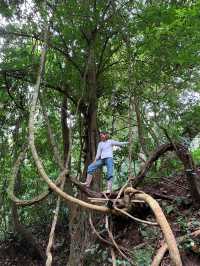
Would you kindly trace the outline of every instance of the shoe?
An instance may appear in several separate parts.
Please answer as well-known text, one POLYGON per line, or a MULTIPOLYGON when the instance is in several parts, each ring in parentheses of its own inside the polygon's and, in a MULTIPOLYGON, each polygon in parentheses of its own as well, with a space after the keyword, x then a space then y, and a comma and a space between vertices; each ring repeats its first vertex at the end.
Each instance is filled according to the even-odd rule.
POLYGON ((107 193, 112 193, 112 180, 109 180, 107 183, 107 193))
POLYGON ((81 185, 88 187, 90 187, 90 186, 93 176, 88 174, 85 182, 80 182, 81 185))
POLYGON ((112 192, 112 180, 109 180, 107 183, 107 190, 105 191, 102 192, 106 194, 111 194, 112 192))

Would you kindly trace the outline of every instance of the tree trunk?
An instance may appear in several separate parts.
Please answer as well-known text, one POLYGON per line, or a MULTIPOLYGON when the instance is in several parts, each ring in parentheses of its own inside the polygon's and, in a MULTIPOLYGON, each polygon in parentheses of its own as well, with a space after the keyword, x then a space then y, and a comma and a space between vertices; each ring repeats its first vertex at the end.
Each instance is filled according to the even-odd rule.
MULTIPOLYGON (((84 131, 84 150, 85 154, 84 159, 84 167, 83 176, 86 176, 86 171, 89 164, 94 160, 96 152, 97 144, 97 122, 96 118, 97 114, 97 98, 96 94, 97 86, 96 73, 96 69, 94 57, 94 52, 92 48, 89 52, 88 59, 88 64, 86 67, 86 73, 85 77, 86 91, 83 115, 84 123, 83 121, 84 131)), ((70 209, 70 213, 69 226, 71 238, 70 247, 70 253, 68 263, 67 265, 70 266, 85 265, 84 260, 85 255, 84 252, 86 249, 90 247, 93 240, 89 226, 89 220, 87 212, 76 205, 72 204, 70 209)), ((95 190, 99 190, 100 186, 100 182, 96 174, 95 178, 95 190)), ((84 200, 86 196, 80 192, 78 197, 84 200)))
MULTIPOLYGON (((79 234, 80 231, 83 225, 79 222, 83 219, 80 219, 82 213, 79 206, 76 205, 72 203, 68 203, 69 213, 69 233, 70 237, 69 250, 70 250, 67 265, 72 266, 79 265, 83 265, 82 263, 83 259, 82 240, 79 234)), ((69 129, 67 121, 68 117, 67 110, 68 110, 67 105, 67 100, 66 96, 64 96, 62 105, 61 114, 62 134, 63 140, 64 160, 64 164, 65 164, 69 150, 69 129)), ((66 190, 68 194, 73 195, 73 188, 71 183, 69 179, 67 177, 66 182, 65 190, 66 190)))
POLYGON ((143 126, 141 119, 141 117, 139 105, 139 100, 137 96, 134 96, 134 106, 136 115, 137 125, 138 133, 138 137, 142 150, 147 157, 148 155, 148 151, 146 147, 146 143, 144 135, 143 126))
POLYGON ((61 119, 62 129, 63 145, 64 154, 63 155, 64 159, 63 161, 65 166, 66 159, 67 160, 69 149, 69 134, 68 121, 69 117, 68 119, 67 109, 68 111, 67 104, 67 98, 65 94, 64 96, 62 105, 61 114, 61 119))
MULTIPOLYGON (((20 235, 21 239, 25 242, 25 246, 29 248, 29 252, 33 257, 37 257, 39 260, 43 261, 45 254, 40 245, 36 243, 36 241, 31 232, 27 229, 26 229, 24 225, 20 223, 19 215, 18 214, 18 210, 15 202, 12 202, 11 208, 13 227, 14 231, 20 235)), ((19 117, 16 121, 15 128, 13 134, 13 141, 16 148, 14 154, 14 159, 16 156, 17 152, 16 152, 18 145, 20 145, 18 138, 19 131, 22 118, 20 115, 19 117)), ((21 181, 20 171, 19 167, 16 173, 16 177, 14 187, 14 191, 16 195, 19 191, 21 186, 21 181)))
POLYGON ((96 70, 94 54, 93 48, 90 48, 89 54, 88 57, 87 74, 85 75, 86 81, 86 93, 85 97, 86 101, 86 108, 84 112, 84 116, 85 138, 85 166, 87 167, 89 163, 94 160, 96 152, 97 142, 97 119, 96 121, 97 113, 97 85, 96 70))

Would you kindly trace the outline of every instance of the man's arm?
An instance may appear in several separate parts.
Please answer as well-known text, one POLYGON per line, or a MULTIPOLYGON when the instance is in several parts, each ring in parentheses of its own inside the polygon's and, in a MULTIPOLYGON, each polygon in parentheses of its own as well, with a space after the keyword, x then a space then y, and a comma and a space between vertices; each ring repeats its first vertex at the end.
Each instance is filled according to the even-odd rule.
POLYGON ((96 160, 98 160, 100 158, 101 154, 101 146, 99 142, 98 146, 97 151, 94 162, 95 164, 96 160))
POLYGON ((121 146, 119 147, 129 144, 129 142, 121 142, 113 140, 111 140, 111 145, 114 146, 121 146))

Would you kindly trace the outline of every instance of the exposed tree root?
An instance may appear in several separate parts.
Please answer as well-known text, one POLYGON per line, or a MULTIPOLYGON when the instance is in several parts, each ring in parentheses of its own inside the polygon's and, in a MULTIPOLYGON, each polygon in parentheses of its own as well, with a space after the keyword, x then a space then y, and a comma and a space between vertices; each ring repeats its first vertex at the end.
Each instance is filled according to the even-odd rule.
MULTIPOLYGON (((50 188, 65 200, 74 203, 78 204, 83 207, 103 212, 107 212, 111 211, 107 207, 90 204, 86 202, 73 197, 68 194, 64 192, 53 182, 51 180, 46 173, 40 158, 38 155, 35 145, 34 128, 34 117, 36 110, 36 105, 38 97, 39 90, 39 86, 40 82, 38 81, 35 87, 34 95, 33 96, 31 109, 29 121, 29 141, 33 157, 38 171, 40 175, 46 182, 50 188)), ((38 76, 39 81, 41 79, 41 75, 40 77, 38 76)), ((66 168, 66 173, 67 175, 68 171, 66 168)))
POLYGON ((119 191, 116 198, 115 197, 114 206, 115 208, 116 204, 117 201, 121 196, 127 186, 128 186, 129 180, 122 186, 122 187, 119 191))
POLYGON ((109 227, 108 215, 106 215, 106 219, 105 224, 106 224, 106 228, 108 232, 109 237, 114 246, 121 256, 132 264, 129 258, 122 252, 114 239, 113 235, 109 227))
MULTIPOLYGON (((26 153, 28 149, 28 144, 26 144, 20 153, 14 165, 11 176, 10 177, 8 190, 7 191, 10 198, 17 206, 25 207, 26 206, 30 206, 40 202, 46 198, 52 191, 48 189, 49 190, 45 191, 39 195, 30 200, 22 200, 16 197, 14 193, 14 185, 16 177, 16 173, 17 173, 25 157, 26 153)), ((48 128, 48 132, 50 140, 53 150, 54 156, 61 170, 62 170, 60 174, 55 182, 56 185, 59 185, 64 176, 67 174, 68 170, 64 168, 64 165, 62 160, 60 157, 59 152, 54 139, 50 125, 48 117, 45 111, 43 110, 45 118, 48 128)))
MULTIPOLYGON (((46 253, 47 258, 46 262, 46 266, 51 266, 52 264, 52 255, 51 250, 53 243, 54 239, 54 235, 57 222, 58 216, 59 211, 60 207, 61 198, 58 196, 55 213, 53 220, 51 229, 49 237, 49 241, 47 246, 46 253)), ((69 132, 69 148, 66 161, 64 166, 63 167, 64 169, 68 169, 69 168, 69 164, 71 152, 71 129, 69 132)), ((60 187, 62 191, 64 188, 65 183, 66 179, 66 176, 63 176, 63 179, 60 187)), ((61 161, 60 162, 61 164, 61 161)))
MULTIPOLYGON (((156 255, 153 260, 151 266, 159 266, 164 256, 168 249, 168 247, 167 243, 164 243, 158 250, 156 255)), ((177 243, 180 243, 185 240, 188 236, 191 237, 191 236, 196 237, 200 235, 200 229, 199 229, 195 231, 188 235, 188 234, 177 238, 177 243)))
MULTIPOLYGON (((24 147, 24 148, 20 153, 14 165, 9 181, 9 185, 7 191, 9 198, 18 206, 24 207, 26 206, 30 206, 40 202, 46 198, 50 193, 51 192, 49 189, 46 191, 37 196, 30 200, 22 200, 15 196, 14 191, 14 187, 16 176, 23 161, 27 151, 28 147, 28 145, 24 147)), ((62 180, 64 175, 67 173, 67 169, 64 169, 60 174, 55 182, 56 185, 58 185, 61 181, 62 180)))
MULTIPOLYGON (((119 197, 123 194, 124 198, 124 202, 127 207, 131 206, 131 199, 136 198, 134 199, 143 200, 148 203, 155 215, 156 219, 162 230, 169 248, 169 252, 172 260, 172 263, 176 266, 180 266, 182 265, 179 252, 176 243, 174 236, 168 223, 159 205, 153 198, 146 194, 131 187, 126 188, 127 184, 120 190, 120 193, 118 193, 116 201, 114 203, 114 210, 112 205, 108 207, 91 204, 87 202, 83 201, 71 196, 60 189, 48 176, 45 171, 41 160, 38 154, 35 146, 34 127, 34 118, 36 110, 36 106, 38 97, 40 84, 41 80, 42 72, 44 66, 46 49, 45 50, 45 46, 42 51, 40 67, 40 71, 39 71, 36 84, 34 89, 29 120, 29 140, 30 146, 35 163, 38 171, 40 175, 45 181, 51 189, 64 199, 71 203, 75 203, 81 206, 81 207, 106 213, 119 212, 119 210, 115 210, 117 201, 119 197)), ((132 181, 137 183, 139 181, 144 177, 154 161, 161 155, 168 150, 174 150, 174 145, 169 144, 163 146, 154 154, 149 159, 140 173, 136 178, 131 180, 132 181)), ((107 229, 109 236, 115 247, 124 258, 128 259, 124 253, 120 250, 113 237, 112 233, 109 228, 108 222, 108 218, 106 218, 107 229)), ((186 169, 191 165, 191 160, 189 160, 187 156, 183 157, 180 151, 180 146, 176 147, 176 151, 179 157, 183 162, 186 169)), ((67 174, 69 170, 65 168, 67 174)))
POLYGON ((200 204, 200 175, 197 173, 195 165, 190 153, 187 148, 183 145, 179 143, 168 143, 160 146, 154 151, 136 177, 130 179, 134 187, 138 185, 144 178, 149 170, 152 166, 155 161, 164 154, 169 151, 175 151, 176 154, 184 166, 185 172, 187 176, 190 187, 191 192, 195 205, 200 204))
MULTIPOLYGON (((42 247, 35 239, 32 233, 22 224, 21 224, 17 206, 15 202, 12 202, 12 213, 14 230, 20 235, 21 239, 25 240, 27 245, 27 247, 29 247, 30 254, 33 256, 37 256, 41 261, 44 259, 44 252, 42 247)), ((19 178, 18 180, 19 174, 19 167, 15 167, 14 176, 15 176, 12 180, 13 183, 12 184, 13 190, 16 190, 17 192, 17 187, 19 184, 19 178)), ((27 146, 26 144, 25 147, 25 148, 21 154, 21 158, 23 158, 26 152, 27 146)))
MULTIPOLYGON (((103 212, 110 212, 109 208, 101 206, 90 204, 88 203, 71 196, 68 194, 64 192, 53 182, 51 180, 46 173, 40 158, 38 155, 35 145, 34 126, 34 119, 36 111, 36 106, 38 98, 40 85, 45 62, 45 57, 47 48, 45 44, 42 50, 40 63, 40 67, 37 78, 37 81, 34 87, 34 90, 32 100, 30 113, 29 120, 29 142, 32 153, 33 158, 35 162, 37 169, 40 175, 46 182, 50 188, 60 196, 67 201, 78 204, 83 207, 103 212)), ((66 170, 67 172, 68 174, 68 170, 66 170)))
MULTIPOLYGON (((53 245, 55 229, 56 227, 58 216, 59 211, 60 207, 60 201, 61 201, 60 197, 58 197, 56 205, 56 207, 54 216, 51 229, 49 237, 49 241, 47 246, 46 253, 47 258, 46 262, 46 266, 51 266, 52 262, 52 256, 51 249, 53 245)), ((61 189, 63 190, 66 178, 64 178, 61 185, 61 189)))
POLYGON ((116 258, 115 253, 113 248, 111 248, 111 252, 112 262, 113 266, 117 266, 116 262, 116 258))
POLYGON ((169 249, 170 256, 172 261, 173 265, 179 266, 183 265, 182 264, 179 252, 177 246, 175 238, 162 210, 156 200, 154 199, 150 196, 144 193, 142 193, 136 190, 133 188, 130 187, 126 189, 126 193, 134 193, 135 198, 138 199, 143 200, 148 203, 154 214, 157 221, 160 226, 163 233, 166 241, 168 245, 169 249))
POLYGON ((120 209, 116 207, 113 208, 116 210, 116 211, 121 213, 127 216, 133 220, 137 222, 143 223, 145 224, 157 226, 158 225, 157 223, 144 220, 138 218, 133 216, 124 210, 122 209, 120 209))
MULTIPOLYGON (((91 211, 89 214, 89 222, 92 229, 92 230, 99 240, 105 244, 114 248, 115 248, 114 244, 110 241, 109 241, 101 236, 99 232, 96 229, 93 223, 91 215, 91 211)), ((129 250, 124 247, 120 245, 118 245, 120 249, 121 250, 125 253, 129 253, 129 250)))

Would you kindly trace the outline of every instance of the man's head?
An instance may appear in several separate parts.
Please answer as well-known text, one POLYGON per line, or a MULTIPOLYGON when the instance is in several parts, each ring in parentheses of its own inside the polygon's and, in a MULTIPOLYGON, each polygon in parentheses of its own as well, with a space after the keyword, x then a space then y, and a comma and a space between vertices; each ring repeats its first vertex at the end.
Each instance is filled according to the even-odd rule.
POLYGON ((103 131, 101 132, 100 133, 100 140, 102 141, 106 141, 109 137, 109 136, 108 132, 104 131, 103 131))

